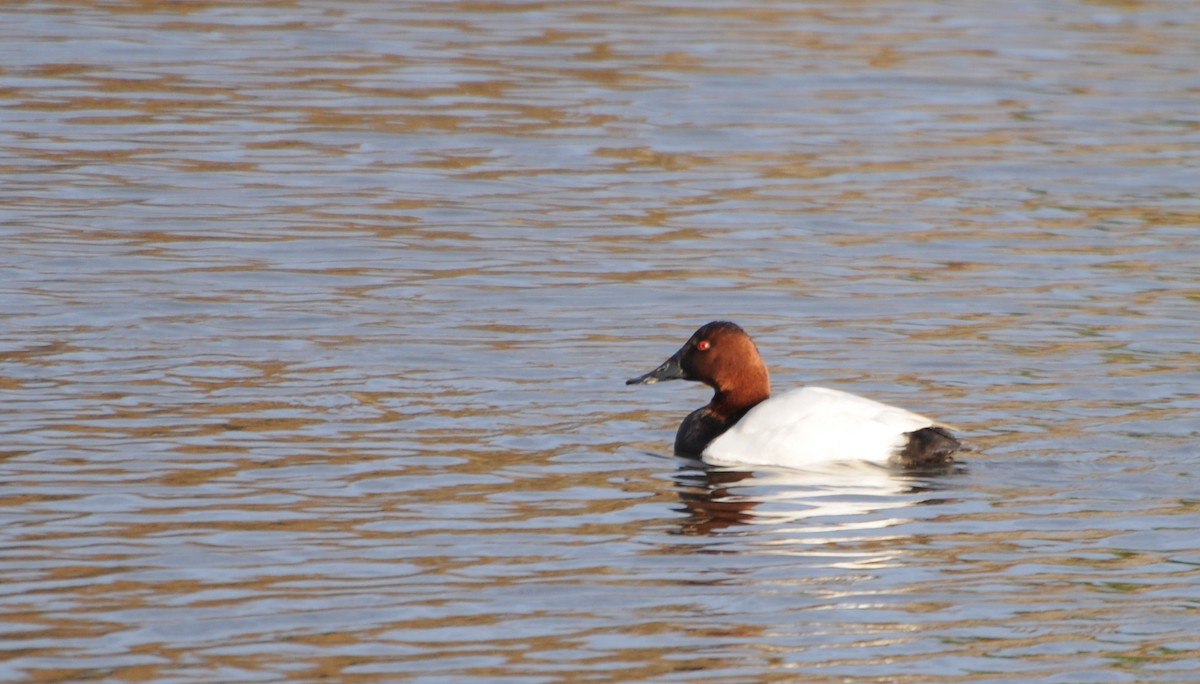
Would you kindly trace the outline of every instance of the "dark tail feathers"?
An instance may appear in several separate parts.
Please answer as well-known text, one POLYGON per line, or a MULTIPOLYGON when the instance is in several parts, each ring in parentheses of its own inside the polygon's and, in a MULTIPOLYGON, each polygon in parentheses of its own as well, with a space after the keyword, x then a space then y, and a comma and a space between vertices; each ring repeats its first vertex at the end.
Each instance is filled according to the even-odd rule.
POLYGON ((953 454, 961 450, 964 445, 946 428, 935 426, 931 426, 906 433, 908 439, 905 446, 897 456, 898 462, 905 466, 913 466, 918 467, 940 465, 953 461, 953 454))

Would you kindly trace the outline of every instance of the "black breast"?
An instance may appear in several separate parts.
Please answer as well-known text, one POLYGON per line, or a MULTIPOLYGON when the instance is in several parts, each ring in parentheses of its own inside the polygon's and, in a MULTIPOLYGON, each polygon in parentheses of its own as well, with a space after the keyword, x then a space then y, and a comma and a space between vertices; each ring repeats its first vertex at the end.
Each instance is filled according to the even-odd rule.
POLYGON ((707 445, 714 439, 723 433, 737 421, 733 420, 723 420, 717 417, 707 407, 703 407, 694 411, 686 417, 678 429, 675 440, 674 449, 677 455, 692 458, 699 458, 707 445))

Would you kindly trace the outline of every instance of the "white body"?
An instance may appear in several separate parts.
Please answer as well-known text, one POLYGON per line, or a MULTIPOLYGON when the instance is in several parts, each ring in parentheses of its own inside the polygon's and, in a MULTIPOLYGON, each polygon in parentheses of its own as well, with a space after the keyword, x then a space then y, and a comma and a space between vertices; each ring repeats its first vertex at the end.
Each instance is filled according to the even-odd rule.
POLYGON ((797 467, 838 460, 863 460, 886 464, 908 442, 905 433, 935 425, 929 418, 892 406, 842 391, 819 387, 805 387, 771 397, 751 409, 737 424, 715 439, 705 448, 702 457, 705 462, 724 465, 740 464, 797 467))

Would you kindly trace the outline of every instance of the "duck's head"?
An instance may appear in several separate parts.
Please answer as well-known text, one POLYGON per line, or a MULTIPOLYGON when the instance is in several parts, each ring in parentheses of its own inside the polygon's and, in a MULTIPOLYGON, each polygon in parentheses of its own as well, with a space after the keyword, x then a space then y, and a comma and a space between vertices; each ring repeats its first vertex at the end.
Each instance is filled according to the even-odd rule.
POLYGON ((753 341, 740 326, 728 321, 714 321, 699 328, 681 348, 657 368, 650 372, 626 381, 627 385, 646 384, 675 379, 698 381, 713 387, 718 393, 734 390, 747 391, 764 396, 769 395, 769 380, 766 367, 753 341))

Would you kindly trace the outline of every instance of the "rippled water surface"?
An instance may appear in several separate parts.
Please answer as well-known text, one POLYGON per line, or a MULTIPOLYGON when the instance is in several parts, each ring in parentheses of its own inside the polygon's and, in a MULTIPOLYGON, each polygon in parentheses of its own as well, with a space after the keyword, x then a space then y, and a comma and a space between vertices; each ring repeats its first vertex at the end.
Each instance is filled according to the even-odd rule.
POLYGON ((1186 0, 690 2, 8 2, 0 10, 0 679, 7 681, 413 681, 1196 682, 1200 673, 1200 4, 1186 0), (684 383, 627 388, 622 380, 655 367, 702 322, 734 319, 754 333, 778 388, 818 381, 912 408, 955 424, 976 448, 951 472, 905 473, 845 462, 812 472, 707 470, 668 453, 677 422, 708 393, 684 383))

